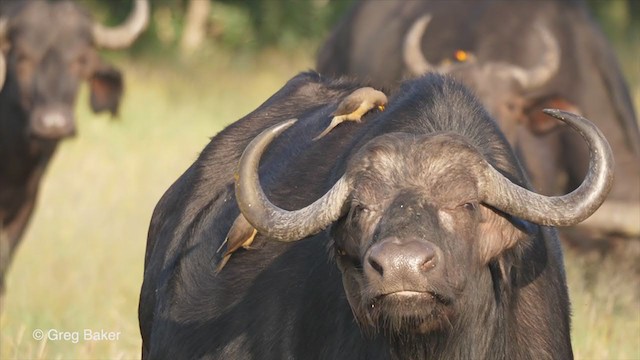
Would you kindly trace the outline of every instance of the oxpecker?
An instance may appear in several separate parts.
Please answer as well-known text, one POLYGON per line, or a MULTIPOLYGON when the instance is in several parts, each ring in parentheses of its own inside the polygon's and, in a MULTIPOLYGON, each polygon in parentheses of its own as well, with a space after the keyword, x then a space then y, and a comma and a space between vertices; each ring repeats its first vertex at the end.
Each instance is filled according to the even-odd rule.
POLYGON ((226 264, 234 252, 240 248, 249 249, 258 232, 246 219, 241 213, 235 220, 230 229, 225 239, 217 251, 218 253, 226 243, 227 249, 216 269, 218 274, 226 264))
POLYGON ((313 140, 317 140, 321 138, 331 131, 336 126, 345 121, 361 122, 361 117, 376 107, 382 111, 385 107, 387 103, 387 98, 384 93, 370 87, 364 87, 356 90, 346 97, 338 106, 328 127, 313 140))

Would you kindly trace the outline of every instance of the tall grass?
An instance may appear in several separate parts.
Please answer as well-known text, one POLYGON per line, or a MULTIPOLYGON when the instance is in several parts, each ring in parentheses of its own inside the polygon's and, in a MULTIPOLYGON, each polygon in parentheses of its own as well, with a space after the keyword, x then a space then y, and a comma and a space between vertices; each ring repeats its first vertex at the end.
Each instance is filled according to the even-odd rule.
MULTIPOLYGON (((139 357, 141 344, 137 321, 137 304, 142 275, 146 233, 153 207, 166 189, 194 160, 209 139, 225 126, 255 108, 297 72, 312 67, 312 53, 302 51, 292 57, 269 52, 253 57, 213 52, 205 63, 165 66, 161 62, 121 61, 127 80, 126 94, 120 117, 114 120, 89 113, 86 93, 82 93, 77 110, 79 137, 63 142, 46 175, 36 213, 10 270, 4 312, 0 316, 0 359, 47 358, 102 359, 106 358, 127 359, 139 357), (80 341, 35 341, 32 335, 35 329, 80 332, 80 341), (119 339, 112 341, 83 341, 83 330, 120 332, 119 339)), ((574 306, 573 323, 573 340, 577 357, 584 359, 640 359, 640 312, 638 270, 633 261, 626 268, 609 258, 590 260, 581 255, 567 253, 567 267, 570 290, 574 306)))

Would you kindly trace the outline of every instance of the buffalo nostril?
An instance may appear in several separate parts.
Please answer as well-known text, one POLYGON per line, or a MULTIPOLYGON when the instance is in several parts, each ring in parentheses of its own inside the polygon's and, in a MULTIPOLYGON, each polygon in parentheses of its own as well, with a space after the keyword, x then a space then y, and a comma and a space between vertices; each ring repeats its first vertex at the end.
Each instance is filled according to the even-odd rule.
POLYGON ((370 257, 369 256, 368 262, 371 267, 381 276, 383 275, 384 271, 383 267, 374 259, 370 257))
POLYGON ((425 272, 427 272, 431 270, 436 267, 436 263, 435 258, 433 258, 426 260, 421 266, 421 270, 425 272))
POLYGON ((422 250, 421 256, 422 256, 420 268, 421 271, 426 272, 431 270, 436 267, 436 263, 437 263, 435 255, 435 252, 432 246, 425 246, 422 250))

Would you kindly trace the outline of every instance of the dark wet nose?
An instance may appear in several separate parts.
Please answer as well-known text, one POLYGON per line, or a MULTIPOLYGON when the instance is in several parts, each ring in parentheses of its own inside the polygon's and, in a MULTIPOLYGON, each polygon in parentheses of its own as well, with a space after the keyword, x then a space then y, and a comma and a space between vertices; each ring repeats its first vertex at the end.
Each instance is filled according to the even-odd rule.
POLYGON ((386 239, 372 246, 365 260, 364 269, 366 275, 371 280, 376 279, 384 281, 403 281, 413 279, 420 279, 427 273, 436 267, 437 258, 434 245, 425 241, 414 240, 401 242, 397 239, 386 239))

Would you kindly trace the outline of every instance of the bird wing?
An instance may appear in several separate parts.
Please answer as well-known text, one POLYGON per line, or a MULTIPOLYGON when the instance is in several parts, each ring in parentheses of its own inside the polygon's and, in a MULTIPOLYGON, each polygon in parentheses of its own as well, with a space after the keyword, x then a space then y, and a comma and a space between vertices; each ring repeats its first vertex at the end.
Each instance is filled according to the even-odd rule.
POLYGON ((241 213, 236 219, 233 224, 228 233, 226 238, 227 246, 227 250, 225 255, 230 254, 234 252, 241 247, 246 247, 250 245, 254 238, 257 232, 254 227, 250 224, 241 213))
POLYGON ((218 252, 222 249, 225 243, 227 249, 224 254, 216 269, 216 273, 219 273, 228 261, 233 253, 241 247, 248 248, 256 237, 257 231, 246 219, 241 213, 235 220, 230 229, 224 241, 217 251, 218 252))
POLYGON ((356 111, 362 105, 363 99, 356 98, 349 96, 339 103, 338 107, 332 115, 335 116, 345 115, 350 114, 356 111))

